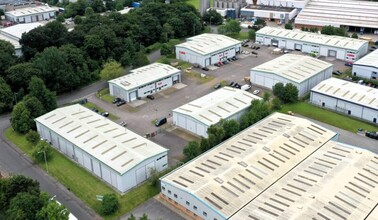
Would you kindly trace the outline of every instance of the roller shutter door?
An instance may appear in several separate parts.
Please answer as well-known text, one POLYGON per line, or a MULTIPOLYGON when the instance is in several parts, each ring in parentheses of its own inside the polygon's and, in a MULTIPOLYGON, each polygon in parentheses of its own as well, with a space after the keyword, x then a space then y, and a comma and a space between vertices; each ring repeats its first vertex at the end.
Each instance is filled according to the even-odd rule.
POLYGON ((274 84, 274 80, 271 78, 266 77, 265 80, 264 86, 268 88, 272 88, 274 84))
POLYGON ((336 57, 337 51, 333 50, 328 50, 328 56, 332 57, 336 57))
POLYGON ((146 180, 146 171, 145 167, 142 167, 137 170, 136 171, 136 183, 138 184, 146 180))
POLYGON ((256 74, 255 77, 255 82, 254 83, 258 85, 264 85, 264 77, 258 74, 256 74))
POLYGON ((271 40, 271 45, 277 47, 278 47, 278 40, 274 39, 271 40))
POLYGON ((179 114, 177 116, 177 126, 187 129, 186 126, 186 118, 183 116, 179 114))
POLYGON ((300 44, 295 44, 295 50, 301 51, 302 49, 302 45, 300 44))
POLYGON ((187 119, 187 130, 188 130, 194 133, 198 133, 196 131, 196 125, 195 121, 191 120, 192 119, 187 119))
POLYGON ((130 101, 133 101, 137 99, 136 91, 132 91, 134 92, 129 93, 130 99, 130 101))

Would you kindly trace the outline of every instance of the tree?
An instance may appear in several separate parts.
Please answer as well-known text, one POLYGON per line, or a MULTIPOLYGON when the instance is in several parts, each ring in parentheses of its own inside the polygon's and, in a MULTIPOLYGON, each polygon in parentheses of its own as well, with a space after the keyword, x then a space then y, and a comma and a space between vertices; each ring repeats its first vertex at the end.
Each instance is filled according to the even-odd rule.
POLYGON ((261 19, 262 18, 257 18, 257 19, 254 24, 254 25, 259 26, 264 26, 262 27, 266 26, 266 24, 265 20, 261 19))
POLYGON ((132 214, 128 217, 128 219, 126 220, 137 220, 135 216, 132 214))
POLYGON ((125 52, 122 56, 120 60, 121 65, 124 67, 128 66, 132 63, 132 59, 129 52, 125 52))
POLYGON ((271 95, 271 93, 267 92, 265 92, 263 96, 263 100, 266 102, 269 102, 271 95))
POLYGON ((272 91, 273 89, 273 95, 281 99, 279 100, 281 100, 283 95, 285 91, 285 88, 283 83, 277 83, 273 86, 272 91))
POLYGON ((14 106, 12 113, 12 117, 11 124, 13 129, 17 132, 23 134, 27 133, 31 128, 30 123, 30 113, 27 109, 23 102, 19 102, 18 104, 14 106))
POLYGON ((163 43, 160 50, 160 54, 163 55, 171 55, 173 52, 173 47, 167 43, 163 43))
POLYGON ((119 208, 119 203, 117 198, 115 194, 107 194, 105 195, 104 195, 100 208, 100 212, 104 215, 110 215, 116 212, 119 208))
POLYGON ((244 130, 246 128, 250 126, 248 115, 249 114, 243 114, 240 119, 240 130, 244 130))
POLYGON ((105 44, 104 40, 98 35, 96 34, 92 34, 90 35, 86 35, 84 41, 84 48, 87 53, 91 58, 96 59, 100 59, 105 58, 106 54, 106 49, 104 48, 105 44))
POLYGON ((139 51, 140 52, 136 52, 133 58, 132 63, 133 68, 136 68, 147 65, 150 63, 147 57, 143 52, 139 51))
POLYGON ((52 155, 51 151, 50 146, 46 141, 39 141, 35 147, 35 148, 32 155, 37 160, 35 161, 42 162, 48 161, 51 159, 52 155))
POLYGON ((123 75, 124 71, 124 70, 121 65, 121 64, 113 60, 111 61, 110 61, 105 64, 103 69, 101 70, 100 75, 102 79, 109 80, 117 78, 123 75))
POLYGON ((46 111, 42 103, 36 97, 29 95, 28 95, 24 97, 23 102, 25 106, 30 113, 30 128, 35 130, 36 128, 36 124, 34 120, 36 118, 46 113, 46 111))
POLYGON ((0 40, 0 76, 4 76, 5 75, 5 71, 16 62, 15 52, 15 48, 14 47, 10 42, 2 40, 0 40))
POLYGON ((91 6, 93 8, 94 12, 99 13, 104 12, 106 10, 102 0, 93 0, 91 6))
POLYGON ((142 217, 139 218, 139 220, 149 220, 149 219, 146 213, 145 212, 142 216, 142 217))
POLYGON ((204 13, 203 17, 203 21, 206 21, 208 24, 213 25, 217 25, 222 24, 223 20, 223 19, 222 15, 218 13, 215 9, 211 9, 204 13))
POLYGON ((211 125, 207 130, 207 131, 209 138, 209 143, 211 147, 213 147, 220 143, 223 139, 224 141, 225 133, 225 132, 222 126, 220 125, 211 125), (214 138, 210 138, 210 135, 214 136, 214 138))
POLYGON ((253 41, 253 43, 256 39, 256 31, 254 29, 250 29, 248 32, 249 39, 253 41))
POLYGON ((6 79, 9 84, 14 92, 18 91, 21 89, 26 90, 28 87, 29 82, 32 76, 39 76, 41 73, 41 71, 33 66, 33 64, 31 63, 25 62, 27 63, 22 63, 11 66, 6 72, 6 79))
POLYGON ((225 135, 224 134, 224 139, 227 139, 238 133, 240 128, 239 123, 235 120, 226 120, 222 119, 220 123, 222 125, 225 135))
POLYGON ((57 14, 56 21, 57 21, 62 23, 66 21, 65 20, 63 16, 64 15, 59 14, 58 16, 57 14))
POLYGON ((94 11, 92 7, 87 7, 85 10, 85 17, 88 18, 89 18, 94 15, 94 11))
POLYGON ((200 151, 203 153, 210 149, 211 148, 209 142, 207 138, 201 137, 200 147, 200 151))
POLYGON ((69 218, 69 211, 62 205, 61 205, 54 201, 49 201, 38 211, 36 215, 36 219, 40 219, 59 220, 68 220, 69 218))
POLYGON ((57 106, 55 93, 50 91, 51 90, 47 89, 44 83, 40 78, 33 76, 30 81, 28 89, 29 91, 29 95, 36 97, 42 104, 44 107, 46 112, 48 112, 56 108, 57 106))
POLYGON ((298 99, 298 90, 296 86, 290 83, 287 83, 285 87, 284 99, 282 101, 285 103, 293 103, 297 101, 298 99))
POLYGON ((200 154, 200 147, 198 143, 199 142, 194 141, 190 141, 185 147, 183 151, 183 153, 185 156, 187 161, 188 161, 194 158, 200 154))
POLYGON ((27 141, 32 144, 34 145, 38 143, 40 140, 40 134, 39 136, 38 132, 32 130, 28 130, 30 131, 25 135, 27 136, 25 136, 27 141))
POLYGON ((160 176, 158 170, 155 168, 150 168, 149 173, 150 177, 149 178, 149 182, 152 186, 157 187, 159 186, 160 180, 159 181, 160 176))
POLYGON ((240 22, 236 20, 230 20, 224 25, 222 25, 218 27, 218 32, 221 34, 230 35, 234 35, 239 34, 240 30, 241 32, 240 22))
POLYGON ((74 23, 77 25, 82 23, 83 21, 82 17, 80 15, 76 15, 74 18, 74 23))
POLYGON ((24 192, 19 192, 15 197, 11 199, 9 206, 9 207, 6 213, 8 219, 12 219, 19 220, 24 219, 35 220, 36 218, 36 214, 43 206, 43 202, 39 199, 39 195, 31 194, 24 192))
POLYGON ((13 105, 13 95, 12 91, 10 87, 1 76, 0 78, 0 114, 9 110, 12 109, 13 105))
POLYGON ((286 28, 284 29, 292 30, 293 28, 293 27, 292 23, 286 23, 284 27, 286 28))
POLYGON ((281 102, 279 98, 278 97, 274 97, 276 98, 273 98, 272 103, 272 109, 276 110, 280 110, 281 108, 281 102))
POLYGON ((354 32, 351 37, 357 39, 358 39, 358 34, 354 32))

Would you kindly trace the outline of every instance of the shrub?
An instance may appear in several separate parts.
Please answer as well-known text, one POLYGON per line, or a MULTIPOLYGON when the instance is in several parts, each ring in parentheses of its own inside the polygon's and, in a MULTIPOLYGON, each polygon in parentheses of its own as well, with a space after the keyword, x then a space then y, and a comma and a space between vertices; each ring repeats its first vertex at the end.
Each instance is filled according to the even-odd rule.
POLYGON ((115 194, 108 194, 104 195, 100 208, 100 210, 101 214, 106 215, 110 215, 116 212, 119 208, 119 203, 117 198, 115 194))
POLYGON ((40 139, 40 135, 38 134, 39 133, 33 130, 30 130, 26 135, 26 140, 30 143, 34 145, 37 144, 40 139))
POLYGON ((48 161, 50 160, 52 156, 49 144, 47 142, 43 141, 39 141, 32 155, 38 162, 44 162, 46 156, 46 161, 48 161))

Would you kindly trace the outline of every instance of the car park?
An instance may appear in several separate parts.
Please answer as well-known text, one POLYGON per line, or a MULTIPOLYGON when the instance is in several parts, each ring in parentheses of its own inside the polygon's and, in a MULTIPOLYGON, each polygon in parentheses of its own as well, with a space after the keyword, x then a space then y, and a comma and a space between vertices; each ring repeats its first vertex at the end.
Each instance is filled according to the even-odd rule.
POLYGON ((155 99, 153 95, 147 95, 147 98, 151 100, 154 100, 155 99))
POLYGON ((259 94, 261 92, 258 90, 254 90, 253 93, 255 95, 259 94))
POLYGON ((214 89, 219 89, 221 86, 220 82, 219 84, 218 82, 214 87, 214 89))
POLYGON ((127 103, 126 102, 125 100, 121 100, 115 104, 117 105, 115 106, 119 106, 118 107, 123 105, 127 103))

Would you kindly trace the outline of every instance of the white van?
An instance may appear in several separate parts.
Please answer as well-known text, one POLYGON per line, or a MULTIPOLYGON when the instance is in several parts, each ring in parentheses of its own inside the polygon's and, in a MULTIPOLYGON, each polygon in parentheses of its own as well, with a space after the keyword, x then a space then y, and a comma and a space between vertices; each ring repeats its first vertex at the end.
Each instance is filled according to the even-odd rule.
POLYGON ((246 84, 242 86, 241 85, 241 90, 247 91, 247 90, 251 89, 251 85, 247 84, 246 84))

